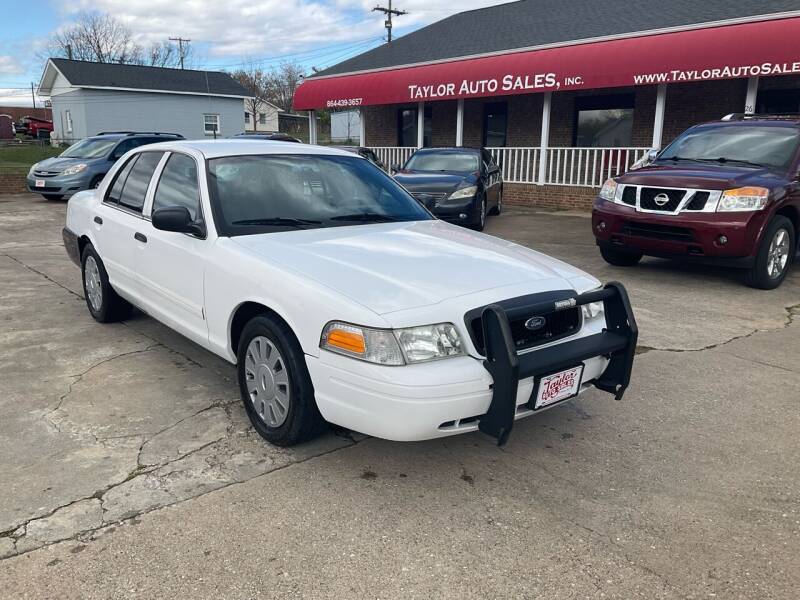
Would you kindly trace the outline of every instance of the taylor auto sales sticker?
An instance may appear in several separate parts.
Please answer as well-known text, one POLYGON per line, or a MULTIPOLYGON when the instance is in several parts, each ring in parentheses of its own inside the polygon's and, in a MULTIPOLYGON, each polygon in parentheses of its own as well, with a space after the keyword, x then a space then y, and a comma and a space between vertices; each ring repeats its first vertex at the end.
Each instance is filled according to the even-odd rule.
POLYGON ((554 374, 543 377, 540 381, 534 406, 534 410, 550 405, 571 397, 578 393, 581 381, 581 377, 584 365, 580 365, 554 374))

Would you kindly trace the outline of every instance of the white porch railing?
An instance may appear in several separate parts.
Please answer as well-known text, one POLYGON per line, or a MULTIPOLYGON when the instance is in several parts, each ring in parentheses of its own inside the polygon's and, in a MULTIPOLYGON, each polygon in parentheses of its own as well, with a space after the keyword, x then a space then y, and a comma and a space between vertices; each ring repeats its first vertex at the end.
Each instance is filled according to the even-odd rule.
MULTIPOLYGON (((650 148, 632 147, 608 147, 604 148, 590 147, 575 148, 569 147, 551 147, 546 149, 546 158, 543 184, 550 185, 600 187, 606 179, 619 175, 629 170, 632 164, 644 156, 650 148)), ((494 147, 486 149, 491 153, 502 170, 504 182, 534 184, 540 183, 539 171, 540 147, 494 147)), ((394 164, 402 164, 417 149, 412 147, 375 147, 371 148, 388 167, 394 164)))
POLYGON ((403 165, 406 161, 417 148, 413 147, 397 147, 392 146, 388 147, 370 147, 370 149, 374 151, 382 163, 389 169, 394 165, 403 165))

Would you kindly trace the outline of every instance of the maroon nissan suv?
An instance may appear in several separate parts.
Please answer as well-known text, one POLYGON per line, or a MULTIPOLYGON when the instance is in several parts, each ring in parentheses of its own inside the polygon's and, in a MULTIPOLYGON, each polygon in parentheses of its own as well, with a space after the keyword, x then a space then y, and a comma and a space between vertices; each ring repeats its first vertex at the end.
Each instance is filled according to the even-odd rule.
POLYGON ((795 257, 800 219, 800 116, 729 115, 720 121, 697 125, 684 132, 661 152, 651 151, 639 167, 605 182, 593 206, 592 227, 602 256, 608 263, 619 266, 635 265, 644 255, 671 258, 682 258, 747 269, 746 284, 763 289, 772 289, 780 285, 795 257))

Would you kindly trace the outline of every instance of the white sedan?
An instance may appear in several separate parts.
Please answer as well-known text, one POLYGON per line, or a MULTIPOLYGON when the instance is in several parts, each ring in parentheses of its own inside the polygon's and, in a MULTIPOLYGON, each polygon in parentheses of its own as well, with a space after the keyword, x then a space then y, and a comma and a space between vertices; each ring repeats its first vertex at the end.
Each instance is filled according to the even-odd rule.
POLYGON ((222 140, 166 142, 139 148, 121 157, 96 190, 81 192, 70 198, 63 235, 67 252, 82 269, 86 302, 91 315, 101 323, 124 319, 136 307, 237 366, 241 399, 256 431, 273 444, 290 445, 312 438, 330 423, 375 436, 395 440, 422 440, 480 429, 504 444, 515 420, 555 406, 592 386, 621 397, 630 380, 637 330, 624 287, 613 282, 604 286, 585 272, 522 246, 439 221, 398 184, 364 158, 344 151, 291 143, 222 140))

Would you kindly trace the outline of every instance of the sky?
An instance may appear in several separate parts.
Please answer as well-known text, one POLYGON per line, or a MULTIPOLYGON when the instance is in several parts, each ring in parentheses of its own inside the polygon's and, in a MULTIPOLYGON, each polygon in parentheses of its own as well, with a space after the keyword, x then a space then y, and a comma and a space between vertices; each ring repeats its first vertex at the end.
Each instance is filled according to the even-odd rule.
MULTIPOLYGON (((81 11, 107 13, 125 23, 132 31, 137 42, 147 44, 178 36, 191 39, 193 57, 192 68, 215 70, 233 70, 246 64, 258 63, 267 68, 288 60, 300 63, 308 69, 327 67, 383 43, 385 36, 384 15, 371 10, 377 3, 385 7, 388 0, 0 0, 0 14, 4 15, 0 33, 0 105, 32 106, 30 82, 38 83, 41 76, 49 36, 60 28, 68 26, 81 11)), ((502 3, 497 0, 461 0, 457 5, 450 0, 393 0, 393 7, 410 13, 394 19, 393 37, 397 37, 457 12, 502 3)))

